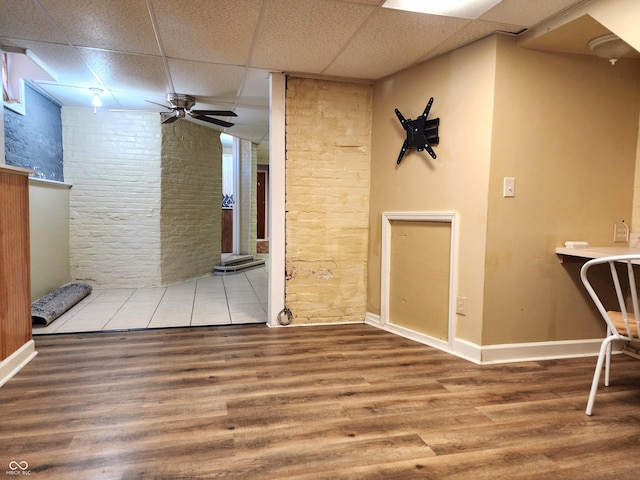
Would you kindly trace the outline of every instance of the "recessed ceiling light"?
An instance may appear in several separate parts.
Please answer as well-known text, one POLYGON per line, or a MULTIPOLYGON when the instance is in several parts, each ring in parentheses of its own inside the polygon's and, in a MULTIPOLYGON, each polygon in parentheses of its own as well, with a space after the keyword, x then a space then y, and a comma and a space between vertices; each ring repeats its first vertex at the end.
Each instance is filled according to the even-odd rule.
POLYGON ((428 14, 439 15, 471 19, 475 19, 502 1, 500 0, 386 0, 382 7, 388 8, 428 14))

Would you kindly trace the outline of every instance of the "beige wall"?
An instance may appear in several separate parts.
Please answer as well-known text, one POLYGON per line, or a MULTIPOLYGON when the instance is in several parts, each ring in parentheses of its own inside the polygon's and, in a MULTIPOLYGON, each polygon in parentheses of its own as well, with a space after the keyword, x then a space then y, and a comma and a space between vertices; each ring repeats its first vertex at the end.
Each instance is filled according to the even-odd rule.
POLYGON ((595 57, 552 54, 517 48, 512 38, 501 35, 498 39, 498 54, 488 215, 485 295, 483 317, 483 345, 596 337, 601 335, 601 321, 594 317, 584 296, 575 265, 562 266, 553 251, 567 240, 584 240, 593 245, 611 245, 613 224, 622 220, 631 221, 631 214, 640 100, 640 77, 637 63, 621 60, 613 68, 608 62, 595 57), (516 177, 516 198, 502 198, 503 177, 516 177))
MULTIPOLYGON (((429 212, 458 211, 460 220, 459 266, 458 279, 460 293, 468 297, 467 316, 458 318, 458 337, 479 343, 481 337, 487 204, 495 71, 495 38, 489 38, 379 82, 374 86, 368 291, 367 311, 380 315, 381 212, 429 212), (434 148, 438 158, 434 160, 425 152, 409 151, 398 167, 395 163, 406 135, 393 111, 397 107, 407 119, 414 119, 422 113, 430 96, 435 98, 429 118, 440 117, 440 144, 434 148)), ((415 272, 415 278, 406 278, 406 282, 421 282, 421 272, 415 272)))
POLYGON ((298 78, 289 78, 287 85, 286 168, 286 268, 288 275, 285 300, 294 315, 293 324, 324 322, 363 321, 366 311, 366 285, 371 139, 371 86, 364 84, 337 82, 298 78))
POLYGON ((448 340, 449 315, 449 296, 450 258, 452 227, 450 222, 422 221, 406 221, 392 220, 390 224, 390 251, 389 319, 391 323, 446 341, 448 340), (415 278, 416 274, 420 277, 418 281, 406 281, 415 278))
POLYGON ((69 193, 70 185, 30 179, 29 184, 30 253, 31 265, 31 297, 33 301, 43 296, 70 281, 69 256, 69 193))
MULTIPOLYGON (((551 54, 517 48, 513 37, 493 36, 376 83, 374 90, 368 298, 367 310, 374 314, 380 314, 380 282, 381 212, 404 212, 458 211, 459 221, 458 294, 467 298, 467 316, 457 316, 456 337, 480 345, 590 338, 601 335, 601 323, 594 317, 577 276, 579 264, 561 264, 553 250, 568 240, 583 240, 600 245, 611 244, 613 223, 622 220, 631 221, 634 172, 638 146, 639 93, 638 63, 622 60, 615 66, 594 57, 551 54), (429 97, 435 98, 430 117, 441 117, 440 144, 434 148, 438 159, 413 151, 396 167, 395 162, 405 134, 392 111, 396 107, 408 118, 417 118, 429 97), (516 177, 516 198, 503 198, 503 177, 516 177)), ((420 281, 418 274, 406 282, 420 281)))
POLYGON ((188 121, 179 121, 162 125, 160 237, 161 245, 161 284, 166 285, 210 273, 221 258, 222 155, 222 145, 217 131, 188 121))

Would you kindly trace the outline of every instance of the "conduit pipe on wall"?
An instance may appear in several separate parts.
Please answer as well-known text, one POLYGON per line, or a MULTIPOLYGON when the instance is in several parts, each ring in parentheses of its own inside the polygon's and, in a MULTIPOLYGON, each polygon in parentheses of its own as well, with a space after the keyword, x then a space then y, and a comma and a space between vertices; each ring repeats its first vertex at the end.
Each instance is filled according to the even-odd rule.
POLYGON ((287 307, 284 307, 279 313, 277 317, 278 323, 285 326, 290 324, 292 320, 293 315, 291 310, 287 307), (283 314, 286 315, 286 320, 283 320, 283 314))

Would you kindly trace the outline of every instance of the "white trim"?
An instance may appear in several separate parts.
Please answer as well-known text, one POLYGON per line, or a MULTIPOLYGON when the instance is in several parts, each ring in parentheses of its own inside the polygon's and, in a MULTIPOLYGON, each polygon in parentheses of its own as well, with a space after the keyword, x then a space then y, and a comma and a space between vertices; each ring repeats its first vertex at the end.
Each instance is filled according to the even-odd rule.
POLYGON ((268 190, 269 258, 268 303, 267 326, 278 326, 278 315, 285 305, 285 162, 286 155, 285 122, 286 76, 279 73, 270 73, 270 117, 269 140, 269 183, 268 190))
POLYGON ((268 327, 278 328, 307 327, 324 327, 340 325, 351 325, 356 324, 360 325, 364 322, 360 321, 342 321, 338 322, 321 322, 307 323, 297 324, 281 325, 277 323, 275 325, 267 324, 268 327))
POLYGON ((410 334, 427 339, 429 345, 443 344, 447 345, 445 351, 453 351, 454 347, 456 318, 455 299, 457 295, 458 263, 458 212, 382 212, 381 266, 381 322, 383 328, 410 332, 406 328, 391 324, 389 320, 390 270, 391 235, 391 220, 430 222, 450 222, 451 228, 449 289, 448 328, 448 338, 446 342, 414 331, 410 334))
POLYGON ((6 383, 34 358, 38 354, 35 350, 35 343, 33 339, 27 342, 0 363, 0 388, 6 383))
POLYGON ((240 139, 236 137, 232 137, 232 158, 233 180, 233 196, 234 200, 232 206, 232 254, 237 255, 241 253, 241 217, 240 206, 242 191, 242 187, 241 183, 242 179, 242 174, 240 162, 240 139))
POLYGON ((29 177, 29 185, 45 186, 63 189, 71 189, 73 185, 68 183, 52 180, 35 177, 29 177))
MULTIPOLYGON (((440 340, 400 327, 383 323, 379 315, 367 311, 364 323, 370 325, 446 352, 480 365, 532 361, 536 361, 569 358, 577 358, 597 356, 603 339, 591 339, 525 343, 482 346, 460 339, 455 339, 452 349, 440 340)), ((614 353, 619 353, 622 349, 614 347, 614 353)))
POLYGON ((459 357, 467 360, 477 364, 482 364, 482 347, 476 344, 460 339, 455 339, 452 353, 459 357))
POLYGON ((603 339, 586 339, 582 340, 572 340, 510 344, 492 345, 480 347, 482 354, 482 364, 490 364, 529 361, 548 360, 552 359, 585 357, 598 355, 603 339))

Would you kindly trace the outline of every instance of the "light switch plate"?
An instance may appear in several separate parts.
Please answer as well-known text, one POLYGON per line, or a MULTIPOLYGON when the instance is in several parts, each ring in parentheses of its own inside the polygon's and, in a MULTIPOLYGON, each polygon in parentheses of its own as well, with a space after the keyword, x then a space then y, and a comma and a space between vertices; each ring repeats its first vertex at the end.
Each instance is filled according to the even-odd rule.
POLYGON ((503 197, 515 197, 515 178, 513 177, 504 177, 503 186, 503 197))

